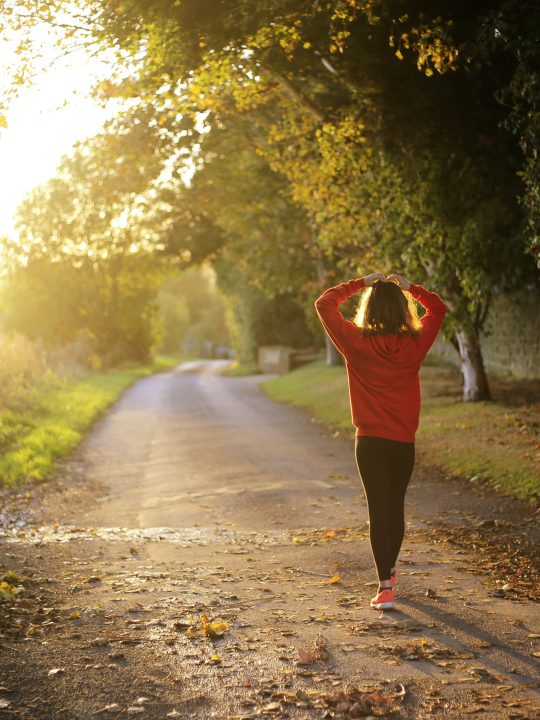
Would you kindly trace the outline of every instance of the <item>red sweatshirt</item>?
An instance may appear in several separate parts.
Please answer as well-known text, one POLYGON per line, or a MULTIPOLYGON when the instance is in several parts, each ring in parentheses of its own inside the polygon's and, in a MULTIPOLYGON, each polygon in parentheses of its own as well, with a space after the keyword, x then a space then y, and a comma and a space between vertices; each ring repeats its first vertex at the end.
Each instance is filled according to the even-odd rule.
POLYGON ((352 420, 358 436, 376 436, 404 442, 414 442, 419 422, 420 404, 419 370, 423 360, 438 334, 447 310, 446 306, 437 294, 411 282, 408 292, 423 305, 426 311, 421 320, 421 335, 363 335, 359 327, 344 318, 338 306, 365 286, 363 277, 338 285, 325 291, 314 304, 322 324, 335 345, 345 358, 348 377, 352 420))

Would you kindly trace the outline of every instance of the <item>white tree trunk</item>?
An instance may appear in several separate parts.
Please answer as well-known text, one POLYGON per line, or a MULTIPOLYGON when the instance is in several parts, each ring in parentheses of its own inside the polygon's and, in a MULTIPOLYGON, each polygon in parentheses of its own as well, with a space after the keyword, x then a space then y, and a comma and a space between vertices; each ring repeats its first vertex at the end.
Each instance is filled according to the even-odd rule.
POLYGON ((464 402, 471 401, 490 400, 491 398, 488 382, 484 366, 482 354, 478 335, 474 329, 468 329, 460 330, 455 333, 458 344, 461 363, 461 370, 463 378, 463 398, 464 402))
POLYGON ((343 357, 336 348, 327 333, 325 331, 326 358, 327 366, 344 366, 344 361, 343 357))
MULTIPOLYGON (((343 356, 339 352, 334 345, 326 331, 323 330, 325 340, 326 356, 326 361, 328 366, 344 366, 344 361, 343 356)), ((325 278, 325 266, 323 257, 319 257, 315 262, 318 279, 321 281, 325 278)), ((315 241, 313 238, 313 242, 315 245, 315 241)))

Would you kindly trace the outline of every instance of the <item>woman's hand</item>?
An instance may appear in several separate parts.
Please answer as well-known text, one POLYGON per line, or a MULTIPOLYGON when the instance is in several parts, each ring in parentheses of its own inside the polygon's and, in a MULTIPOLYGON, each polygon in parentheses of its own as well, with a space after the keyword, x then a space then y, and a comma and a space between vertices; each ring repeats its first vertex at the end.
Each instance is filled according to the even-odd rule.
POLYGON ((377 280, 385 281, 386 280, 385 275, 379 272, 376 272, 363 277, 363 279, 366 286, 372 286, 375 282, 377 280))
POLYGON ((410 282, 403 276, 396 274, 391 274, 386 277, 386 281, 390 282, 394 282, 399 285, 402 290, 408 290, 410 286, 410 282))

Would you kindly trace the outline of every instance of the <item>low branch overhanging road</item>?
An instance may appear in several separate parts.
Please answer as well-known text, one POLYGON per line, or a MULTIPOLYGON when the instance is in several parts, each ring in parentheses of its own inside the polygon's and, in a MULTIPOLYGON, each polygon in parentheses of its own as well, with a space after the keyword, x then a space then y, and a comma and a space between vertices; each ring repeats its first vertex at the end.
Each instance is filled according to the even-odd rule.
POLYGON ((537 527, 529 507, 477 486, 471 487, 416 465, 407 500, 408 525, 400 562, 395 612, 380 613, 369 608, 375 577, 367 536, 367 510, 354 463, 353 437, 339 438, 298 410, 271 402, 258 387, 259 378, 225 377, 222 362, 185 363, 173 371, 141 380, 98 422, 74 457, 49 482, 10 496, 2 533, 2 571, 14 570, 23 590, 1 621, 0 717, 55 720, 138 715, 144 718, 310 718, 333 717, 460 718, 478 713, 484 718, 539 718, 538 667, 540 622, 528 558, 537 527), (517 574, 513 587, 501 585, 505 567, 517 574), (517 543, 509 549, 506 544, 513 534, 517 543), (528 578, 519 584, 520 567, 528 578))

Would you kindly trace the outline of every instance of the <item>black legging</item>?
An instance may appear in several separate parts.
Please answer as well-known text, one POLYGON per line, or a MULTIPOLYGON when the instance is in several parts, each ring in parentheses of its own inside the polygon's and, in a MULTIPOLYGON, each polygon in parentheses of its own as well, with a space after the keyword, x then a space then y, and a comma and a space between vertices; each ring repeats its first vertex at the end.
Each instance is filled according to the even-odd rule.
POLYGON ((368 505, 370 528, 370 539, 379 581, 390 579, 390 569, 395 566, 404 536, 404 507, 405 495, 415 462, 415 443, 398 441, 372 436, 357 436, 355 445, 356 459, 368 505))

